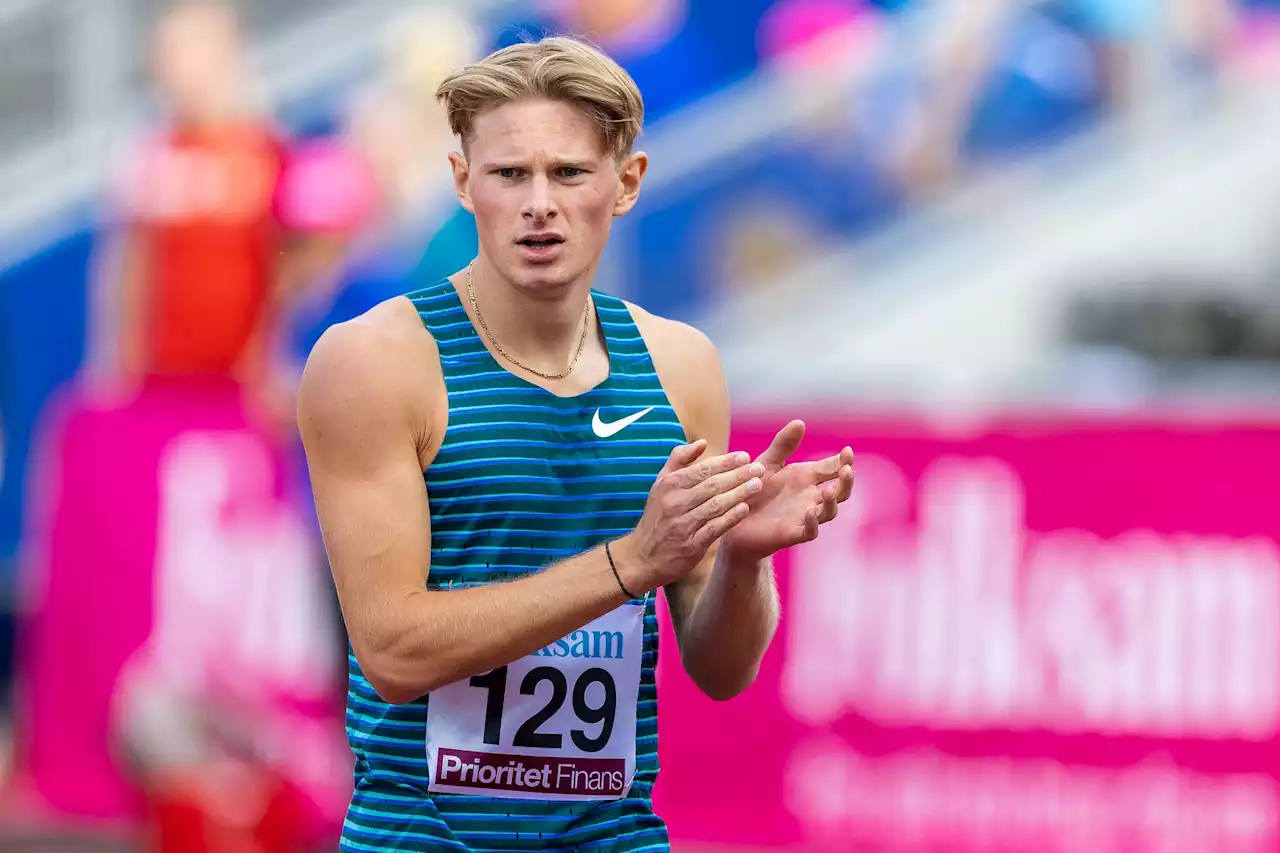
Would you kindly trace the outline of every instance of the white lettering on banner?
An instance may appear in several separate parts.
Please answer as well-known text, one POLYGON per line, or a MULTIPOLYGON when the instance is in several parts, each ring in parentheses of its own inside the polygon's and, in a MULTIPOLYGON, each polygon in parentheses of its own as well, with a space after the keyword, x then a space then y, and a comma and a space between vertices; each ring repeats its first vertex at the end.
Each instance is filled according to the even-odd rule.
POLYGON ((1275 853, 1279 839, 1280 807, 1274 780, 1262 775, 1201 775, 1159 760, 1120 769, 1067 766, 1054 761, 999 758, 960 758, 924 750, 878 758, 863 757, 837 738, 817 738, 794 751, 787 772, 787 803, 815 839, 829 839, 834 850, 892 839, 894 851, 949 849, 969 853, 1034 850, 1038 853, 1122 853, 1139 850, 1173 853, 1275 853))
POLYGON ((323 599, 323 580, 315 549, 295 508, 275 497, 271 460, 263 444, 248 434, 191 432, 176 438, 164 451, 158 473, 160 499, 156 561, 157 607, 150 653, 172 676, 201 682, 209 676, 206 666, 239 673, 237 682, 258 685, 257 689, 310 697, 323 695, 339 682, 341 664, 331 652, 338 642, 323 599))
POLYGON ((783 681, 783 701, 799 719, 820 726, 853 712, 880 722, 965 729, 1004 728, 1160 736, 1265 739, 1276 733, 1280 714, 1280 555, 1270 539, 1166 535, 1138 529, 1109 538, 1068 530, 1039 534, 1025 528, 1022 486, 1015 471, 1000 461, 950 458, 933 463, 918 484, 916 523, 910 522, 911 488, 903 473, 887 459, 859 459, 859 497, 822 538, 793 554, 788 607, 788 645, 783 681))

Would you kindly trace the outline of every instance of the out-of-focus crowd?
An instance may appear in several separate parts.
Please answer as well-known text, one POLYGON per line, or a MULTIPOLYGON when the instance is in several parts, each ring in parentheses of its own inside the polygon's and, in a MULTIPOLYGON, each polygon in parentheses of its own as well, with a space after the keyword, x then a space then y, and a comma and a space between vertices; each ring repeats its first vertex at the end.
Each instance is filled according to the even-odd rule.
POLYGON ((478 56, 480 32, 464 16, 427 12, 398 22, 380 75, 355 93, 326 133, 300 136, 257 107, 247 45, 233 6, 202 1, 175 4, 157 19, 150 43, 151 74, 162 112, 121 159, 103 196, 104 217, 88 270, 83 364, 43 405, 25 469, 23 538, 18 560, 12 747, 0 790, 0 833, 25 838, 62 835, 145 842, 157 850, 296 850, 331 847, 349 793, 352 762, 342 734, 344 641, 309 504, 305 472, 294 428, 294 394, 307 351, 324 329, 406 289, 415 277, 440 275, 466 263, 476 239, 456 217, 445 156, 454 143, 431 94, 447 71, 478 56))
MULTIPOLYGON (((847 238, 864 222, 943 188, 992 154, 1056 138, 1085 122, 1126 109, 1143 87, 1152 57, 1210 81, 1226 56, 1245 54, 1274 28, 1271 0, 1007 0, 978 4, 957 0, 756 0, 733 4, 676 0, 556 0, 523 10, 528 22, 476 20, 441 6, 396 20, 378 73, 345 95, 322 133, 289 127, 258 108, 245 42, 233 7, 203 0, 177 4, 158 19, 152 34, 150 70, 163 112, 115 169, 87 271, 84 358, 73 379, 42 399, 24 433, 9 407, 5 433, 33 435, 21 460, 8 453, 7 479, 21 479, 11 744, 0 787, 0 834, 89 831, 96 837, 134 838, 141 828, 157 851, 319 849, 336 837, 352 776, 342 730, 345 641, 310 507, 305 470, 294 429, 294 393, 307 353, 323 330, 411 287, 459 270, 477 250, 469 217, 456 203, 445 158, 456 143, 431 95, 445 73, 496 46, 543 32, 584 33, 613 53, 635 76, 657 123, 752 74, 777 70, 812 82, 875 59, 880 69, 855 105, 751 168, 761 182, 809 205, 793 240, 777 221, 736 220, 735 250, 717 275, 753 281, 812 243, 816 232, 847 238)), ((643 239, 670 250, 646 253, 635 268, 643 287, 627 295, 677 311, 718 231, 688 226, 677 205, 643 239)), ((729 196, 708 191, 704 222, 715 221, 729 196)), ((8 371, 34 370, 8 351, 8 371)))

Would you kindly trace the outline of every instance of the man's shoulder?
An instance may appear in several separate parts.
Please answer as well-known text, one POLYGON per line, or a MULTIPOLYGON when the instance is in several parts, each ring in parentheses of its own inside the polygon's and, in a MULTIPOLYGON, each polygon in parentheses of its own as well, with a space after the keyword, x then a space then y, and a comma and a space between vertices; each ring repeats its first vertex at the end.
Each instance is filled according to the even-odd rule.
POLYGON ((703 375, 709 365, 719 366, 719 356, 715 345, 705 333, 691 324, 655 314, 631 302, 624 302, 630 313, 660 374, 675 372, 680 374, 703 375))
POLYGON ((657 315, 628 302, 627 307, 646 345, 656 373, 689 436, 694 439, 722 433, 721 423, 727 416, 727 401, 723 369, 716 346, 705 333, 690 324, 657 315))
POLYGON ((401 295, 379 303, 355 318, 332 325, 323 332, 310 353, 303 374, 302 401, 335 395, 352 402, 357 400, 413 398, 422 386, 431 382, 433 371, 439 372, 436 346, 410 300, 401 295))
POLYGON ((355 358, 361 365, 370 360, 377 362, 402 355, 404 350, 431 348, 433 344, 430 334, 423 324, 415 306, 407 297, 399 295, 381 301, 351 319, 331 325, 321 336, 317 349, 321 346, 344 358, 355 358))

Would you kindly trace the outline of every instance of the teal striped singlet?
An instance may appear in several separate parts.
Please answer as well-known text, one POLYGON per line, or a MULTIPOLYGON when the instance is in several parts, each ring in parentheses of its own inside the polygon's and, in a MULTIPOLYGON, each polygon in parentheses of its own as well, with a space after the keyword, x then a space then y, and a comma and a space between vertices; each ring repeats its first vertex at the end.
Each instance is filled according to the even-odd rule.
MULTIPOLYGON (((625 303, 602 293, 592 294, 609 353, 610 375, 601 385, 577 397, 561 398, 508 372, 489 354, 448 280, 408 295, 437 344, 448 396, 449 420, 443 443, 425 475, 433 531, 428 589, 456 589, 519 578, 631 531, 641 516, 649 489, 672 449, 687 439, 658 378, 648 351, 625 303), (598 425, 617 423, 644 412, 616 434, 598 425)), ((399 707, 380 701, 351 654, 346 728, 355 757, 355 788, 340 847, 353 853, 380 851, 600 851, 604 853, 655 853, 669 849, 666 827, 653 811, 651 796, 658 772, 656 667, 659 635, 654 598, 628 605, 639 646, 639 686, 630 685, 636 720, 634 776, 625 796, 608 799, 561 801, 428 791, 433 766, 425 749, 429 696, 399 707)), ((573 738, 609 737, 602 729, 600 685, 536 683, 536 671, 507 685, 506 696, 515 699, 525 685, 531 709, 549 711, 558 698, 564 714, 581 705, 586 711, 573 738)), ((612 655, 607 633, 577 632, 542 652, 549 658, 575 653, 612 655)), ((488 696, 482 684, 460 682, 445 689, 476 697, 488 696)), ((502 717, 503 744, 522 720, 502 717)), ((486 704, 477 697, 473 718, 489 720, 486 704)), ((538 718, 522 726, 538 735, 538 718)), ((430 700, 443 710, 440 690, 430 700)))

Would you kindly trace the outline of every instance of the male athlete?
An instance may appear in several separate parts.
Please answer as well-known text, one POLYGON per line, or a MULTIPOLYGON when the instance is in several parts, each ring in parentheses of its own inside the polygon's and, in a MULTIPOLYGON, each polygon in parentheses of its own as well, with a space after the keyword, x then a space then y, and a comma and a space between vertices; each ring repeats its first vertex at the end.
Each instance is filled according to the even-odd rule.
POLYGON ((802 422, 789 423, 760 458, 728 452, 729 405, 717 353, 701 333, 590 289, 612 222, 635 205, 648 160, 631 149, 642 124, 642 97, 626 73, 605 56, 573 40, 554 38, 504 49, 451 75, 438 90, 463 150, 450 156, 458 197, 478 223, 480 253, 465 270, 327 331, 311 354, 301 388, 299 414, 320 520, 351 642, 348 724, 357 782, 341 841, 345 851, 666 851, 667 833, 650 800, 658 769, 656 734, 657 590, 666 590, 684 667, 709 697, 728 700, 750 685, 775 629, 779 609, 769 555, 814 538, 853 489, 852 450, 817 462, 786 464, 804 435, 802 422))

